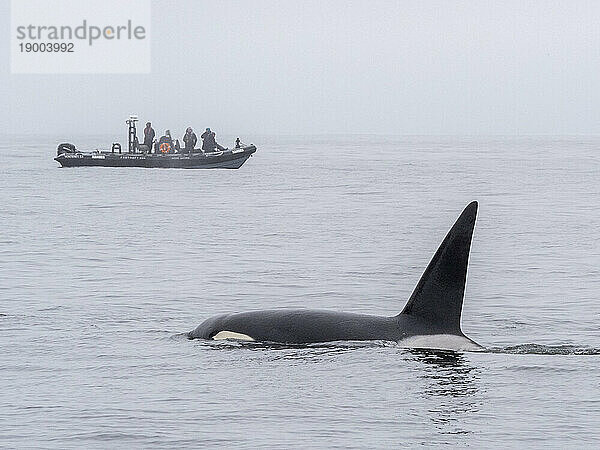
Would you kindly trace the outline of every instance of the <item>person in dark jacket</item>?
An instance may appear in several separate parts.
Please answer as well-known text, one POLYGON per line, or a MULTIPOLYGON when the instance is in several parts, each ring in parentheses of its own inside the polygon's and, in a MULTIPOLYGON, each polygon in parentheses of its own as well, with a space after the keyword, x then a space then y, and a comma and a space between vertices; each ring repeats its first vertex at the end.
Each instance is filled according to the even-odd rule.
POLYGON ((210 128, 206 128, 206 130, 201 136, 202 140, 203 138, 202 150, 206 152, 212 152, 215 150, 216 144, 215 137, 215 133, 210 130, 210 128))
POLYGON ((144 129, 144 139, 143 144, 148 146, 151 150, 152 144, 155 137, 155 132, 152 127, 150 122, 146 122, 146 126, 144 129))
POLYGON ((173 150, 173 141, 169 130, 166 130, 164 135, 160 138, 156 146, 156 153, 163 153, 161 154, 171 153, 173 150))
POLYGON ((191 127, 188 127, 185 134, 183 138, 183 140, 185 144, 185 151, 189 153, 192 153, 195 146, 197 142, 197 137, 193 131, 191 127))

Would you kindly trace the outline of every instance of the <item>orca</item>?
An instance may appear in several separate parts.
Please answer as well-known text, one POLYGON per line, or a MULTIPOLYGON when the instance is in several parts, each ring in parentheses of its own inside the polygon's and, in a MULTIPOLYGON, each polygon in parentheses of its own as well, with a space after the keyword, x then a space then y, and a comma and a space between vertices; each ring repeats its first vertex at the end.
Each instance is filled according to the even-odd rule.
POLYGON ((481 346, 464 335, 461 329, 461 316, 471 242, 478 208, 478 204, 474 201, 466 207, 448 233, 430 262, 401 313, 391 317, 318 310, 301 309, 297 310, 282 309, 255 311, 220 315, 209 318, 188 334, 189 339, 219 340, 226 339, 287 344, 306 344, 339 341, 397 341, 401 347, 462 351, 473 351, 484 350, 481 346))

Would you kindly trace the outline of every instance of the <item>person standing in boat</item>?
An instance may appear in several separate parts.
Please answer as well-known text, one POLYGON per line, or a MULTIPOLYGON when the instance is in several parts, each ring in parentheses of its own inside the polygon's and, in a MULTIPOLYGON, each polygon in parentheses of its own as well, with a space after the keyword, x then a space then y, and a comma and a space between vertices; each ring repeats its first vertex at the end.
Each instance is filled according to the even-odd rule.
POLYGON ((145 127, 144 130, 144 139, 143 144, 147 146, 150 150, 152 148, 152 144, 155 137, 155 132, 151 126, 151 122, 147 122, 145 127))
POLYGON ((185 134, 183 138, 183 140, 185 144, 185 151, 188 153, 192 153, 195 146, 197 142, 197 137, 193 131, 192 127, 188 127, 185 134))
POLYGON ((216 146, 215 135, 216 134, 209 129, 211 128, 206 128, 205 132, 201 135, 202 140, 203 138, 202 150, 206 152, 213 152, 216 146))
POLYGON ((173 141, 170 132, 170 130, 166 130, 164 135, 160 137, 157 147, 157 153, 167 154, 172 152, 173 148, 173 141))

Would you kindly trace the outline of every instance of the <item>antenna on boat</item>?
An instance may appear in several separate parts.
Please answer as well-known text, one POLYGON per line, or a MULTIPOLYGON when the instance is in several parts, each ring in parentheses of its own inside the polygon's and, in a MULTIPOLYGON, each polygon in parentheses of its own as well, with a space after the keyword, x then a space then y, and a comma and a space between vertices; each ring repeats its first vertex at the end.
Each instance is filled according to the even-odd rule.
POLYGON ((137 115, 130 115, 129 119, 125 122, 128 124, 128 149, 129 153, 135 152, 137 145, 137 136, 136 123, 138 119, 137 115))

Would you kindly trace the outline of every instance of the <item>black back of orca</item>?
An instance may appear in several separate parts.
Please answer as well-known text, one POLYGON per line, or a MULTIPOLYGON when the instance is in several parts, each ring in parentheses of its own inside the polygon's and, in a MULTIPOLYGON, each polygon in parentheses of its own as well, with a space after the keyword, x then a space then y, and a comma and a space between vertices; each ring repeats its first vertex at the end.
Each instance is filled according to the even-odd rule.
POLYGON ((402 312, 398 316, 388 317, 317 310, 265 310, 221 315, 209 318, 188 334, 189 338, 211 339, 225 337, 270 342, 296 344, 356 340, 380 340, 399 341, 413 336, 448 335, 464 337, 460 324, 470 248, 478 207, 477 202, 472 202, 464 210, 448 233, 429 264, 402 312))

